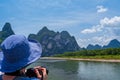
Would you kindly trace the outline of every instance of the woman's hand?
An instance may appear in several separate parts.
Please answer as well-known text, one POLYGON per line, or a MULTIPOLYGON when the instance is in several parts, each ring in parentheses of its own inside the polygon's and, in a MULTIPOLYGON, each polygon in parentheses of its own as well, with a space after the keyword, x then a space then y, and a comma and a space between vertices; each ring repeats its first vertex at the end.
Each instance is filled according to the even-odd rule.
POLYGON ((47 80, 47 77, 46 68, 40 67, 42 66, 36 66, 38 67, 34 67, 36 75, 37 75, 37 79, 38 78, 41 80, 47 80), (39 71, 42 71, 43 74, 40 74, 39 71))

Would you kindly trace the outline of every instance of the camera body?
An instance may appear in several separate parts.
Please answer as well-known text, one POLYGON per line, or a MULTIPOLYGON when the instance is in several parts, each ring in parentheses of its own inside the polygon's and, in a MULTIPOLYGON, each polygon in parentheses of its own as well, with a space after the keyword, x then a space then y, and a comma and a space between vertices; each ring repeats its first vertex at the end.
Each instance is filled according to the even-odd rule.
MULTIPOLYGON (((34 68, 30 68, 26 70, 28 71, 24 74, 28 77, 36 77, 37 79, 37 76, 35 72, 34 68)), ((42 71, 38 69, 39 73, 39 74, 43 76, 43 72, 42 71)), ((48 75, 48 70, 46 68, 46 72, 48 75)))

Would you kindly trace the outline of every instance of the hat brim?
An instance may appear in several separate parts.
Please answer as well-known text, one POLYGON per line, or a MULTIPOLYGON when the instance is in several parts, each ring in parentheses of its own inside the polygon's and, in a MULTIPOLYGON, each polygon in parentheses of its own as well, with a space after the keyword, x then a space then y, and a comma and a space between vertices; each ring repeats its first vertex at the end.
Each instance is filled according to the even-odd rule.
POLYGON ((3 54, 0 50, 0 68, 1 70, 1 65, 3 58, 3 54))
POLYGON ((5 58, 4 60, 3 52, 0 53, 0 61, 1 59, 0 64, 0 69, 1 67, 0 71, 5 72, 13 72, 17 70, 21 69, 26 66, 34 62, 40 58, 41 56, 42 50, 41 46, 39 42, 33 40, 29 40, 29 45, 30 49, 28 55, 29 53, 29 56, 24 58, 20 61, 15 63, 12 63, 6 62, 5 58))

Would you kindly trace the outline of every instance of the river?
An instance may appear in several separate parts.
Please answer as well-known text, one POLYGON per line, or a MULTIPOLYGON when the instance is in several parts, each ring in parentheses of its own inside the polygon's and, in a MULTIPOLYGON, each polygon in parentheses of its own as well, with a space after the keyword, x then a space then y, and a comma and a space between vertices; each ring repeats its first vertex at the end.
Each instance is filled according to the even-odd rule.
POLYGON ((54 60, 42 59, 42 60, 40 59, 28 67, 31 67, 40 65, 46 67, 48 70, 49 68, 49 71, 48 80, 120 80, 120 63, 103 62, 99 62, 83 61, 67 60, 56 60, 58 59, 54 60))

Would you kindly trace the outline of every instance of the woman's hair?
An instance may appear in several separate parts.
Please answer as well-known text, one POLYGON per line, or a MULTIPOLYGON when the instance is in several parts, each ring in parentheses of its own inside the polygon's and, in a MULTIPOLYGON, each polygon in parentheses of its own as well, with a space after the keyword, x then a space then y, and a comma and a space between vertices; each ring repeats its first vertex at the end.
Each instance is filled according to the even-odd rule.
POLYGON ((28 65, 27 65, 20 69, 13 72, 5 72, 5 75, 16 76, 25 76, 25 73, 22 71, 21 70, 26 68, 26 67, 30 65, 29 63, 28 65))
POLYGON ((24 72, 20 71, 22 70, 18 70, 14 72, 9 72, 7 73, 6 71, 5 75, 16 76, 25 76, 24 72))

